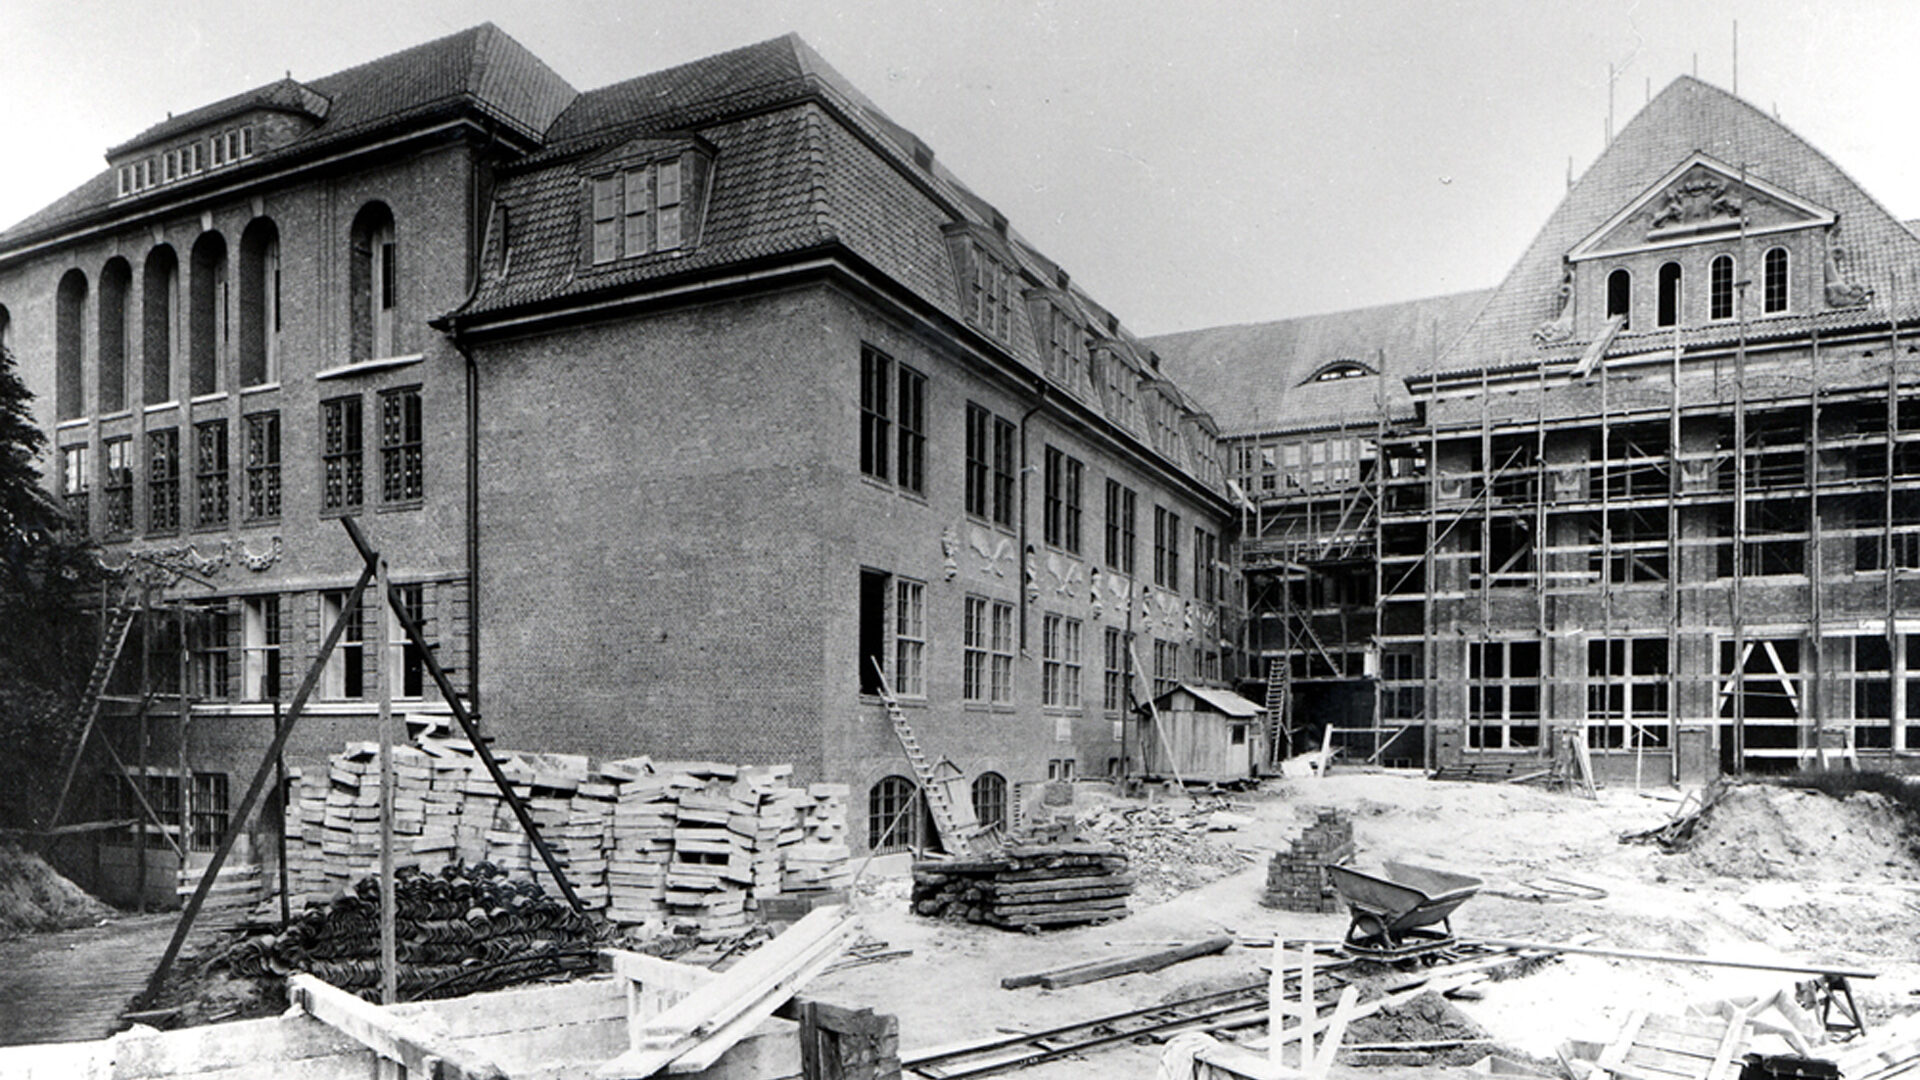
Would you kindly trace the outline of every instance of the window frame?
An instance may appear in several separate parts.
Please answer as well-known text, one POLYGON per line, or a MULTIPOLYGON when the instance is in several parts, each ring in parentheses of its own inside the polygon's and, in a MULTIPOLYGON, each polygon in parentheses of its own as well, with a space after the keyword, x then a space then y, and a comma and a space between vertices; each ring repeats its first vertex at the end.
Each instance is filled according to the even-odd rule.
POLYGON ((1464 753, 1537 752, 1542 748, 1544 680, 1542 667, 1543 643, 1536 639, 1494 639, 1467 643, 1467 699, 1465 715, 1464 753), (1522 651, 1532 652, 1532 675, 1515 677, 1514 655, 1522 651), (1531 709, 1515 707, 1516 690, 1525 691, 1532 701, 1531 709))
POLYGON ((1105 561, 1108 568, 1131 577, 1136 570, 1136 543, 1135 523, 1137 508, 1137 492, 1113 478, 1108 478, 1106 482, 1105 561))
POLYGON ((895 462, 896 481, 901 490, 924 496, 925 484, 927 376, 904 363, 895 363, 898 412, 895 419, 897 439, 895 462))
POLYGON ((861 347, 860 434, 860 470, 863 475, 882 482, 890 482, 891 476, 889 457, 892 421, 892 356, 864 342, 861 347))
POLYGON ((195 528, 202 529, 224 527, 232 520, 231 452, 229 422, 224 416, 195 422, 195 528))
POLYGON ((243 520, 247 522, 267 522, 279 520, 283 511, 281 424, 279 410, 265 410, 245 415, 245 501, 243 520))
POLYGON ((424 404, 421 384, 414 384, 380 391, 381 423, 380 439, 381 475, 381 507, 388 508, 414 506, 424 502, 424 404))
POLYGON ((1605 304, 1603 309, 1608 319, 1623 317, 1622 330, 1631 330, 1632 296, 1632 272, 1626 268, 1620 267, 1610 271, 1605 280, 1605 304))
POLYGON ((178 427, 153 428, 147 431, 147 532, 151 534, 174 533, 181 528, 181 479, 179 433, 178 427))
POLYGON ((125 435, 102 439, 102 451, 103 536, 110 538, 131 536, 134 531, 134 472, 131 461, 132 435, 125 435))
POLYGON ((349 615, 345 622, 342 634, 325 667, 321 686, 323 699, 353 701, 364 700, 370 687, 365 664, 367 651, 364 602, 355 603, 348 610, 347 603, 351 596, 350 590, 323 590, 320 594, 322 629, 330 628, 346 609, 349 615))
POLYGON ((923 700, 927 697, 926 680, 927 639, 926 620, 926 582, 896 576, 892 582, 893 632, 891 646, 894 692, 900 698, 923 700))
POLYGON ((1664 749, 1671 745, 1670 729, 1671 717, 1669 684, 1672 658, 1667 636, 1627 635, 1612 638, 1594 637, 1587 640, 1585 737, 1591 751, 1630 751, 1638 747, 1664 749), (1641 731, 1643 741, 1636 744, 1629 729, 1641 731), (1639 670, 1648 666, 1657 670, 1639 670))
POLYGON ((1050 444, 1044 448, 1043 518, 1043 532, 1045 543, 1077 556, 1081 550, 1081 513, 1080 498, 1084 465, 1077 459, 1050 444))
POLYGON ((282 596, 270 593, 244 597, 242 601, 242 671, 241 700, 249 702, 276 701, 280 692, 285 628, 282 596))
POLYGON ((320 404, 321 466, 320 502, 322 515, 350 513, 365 506, 365 424, 363 395, 356 393, 324 399, 320 404))
POLYGON ((1709 308, 1708 317, 1710 321, 1726 321, 1735 317, 1735 282, 1737 266, 1734 256, 1723 252, 1712 257, 1709 262, 1709 308))
POLYGON ((1789 312, 1791 297, 1791 254, 1785 246, 1774 246, 1763 253, 1763 314, 1784 314, 1789 312))

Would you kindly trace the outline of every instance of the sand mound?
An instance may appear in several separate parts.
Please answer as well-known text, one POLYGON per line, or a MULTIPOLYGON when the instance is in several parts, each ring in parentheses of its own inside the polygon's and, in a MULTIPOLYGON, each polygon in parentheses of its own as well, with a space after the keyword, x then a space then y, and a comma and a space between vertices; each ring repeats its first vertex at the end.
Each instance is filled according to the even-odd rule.
POLYGON ((1873 792, 1856 792, 1842 799, 1814 792, 1763 784, 1747 784, 1731 788, 1703 814, 1691 845, 1681 858, 1714 875, 1734 878, 1842 881, 1915 876, 1916 867, 1904 825, 1891 801, 1873 792))
POLYGON ((113 914, 112 910, 80 889, 49 866, 38 856, 7 845, 0 845, 0 936, 10 936, 25 932, 64 929, 88 925, 113 914))

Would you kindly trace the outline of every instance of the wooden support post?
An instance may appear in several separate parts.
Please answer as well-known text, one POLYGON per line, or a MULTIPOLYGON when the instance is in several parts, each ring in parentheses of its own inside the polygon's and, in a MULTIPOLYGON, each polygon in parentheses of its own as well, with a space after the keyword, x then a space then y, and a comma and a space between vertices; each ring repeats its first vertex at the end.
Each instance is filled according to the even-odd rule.
MULTIPOLYGON (((584 911, 584 906, 533 819, 524 801, 505 776, 472 714, 468 711, 418 625, 393 587, 389 586, 383 601, 407 638, 419 653, 430 677, 473 747, 476 755, 520 824, 568 904, 577 912, 584 911)), ((340 520, 371 571, 375 554, 355 519, 348 516, 340 520)))
POLYGON ((350 593, 341 618, 336 619, 322 643, 290 705, 284 725, 276 734, 239 805, 232 810, 226 832, 185 907, 169 943, 145 988, 136 999, 136 1008, 149 1006, 157 995, 225 861, 250 817, 298 720, 330 656, 344 633, 346 613, 358 605, 374 575, 374 566, 368 562, 350 593))
MULTIPOLYGON (((377 709, 380 795, 379 822, 379 949, 381 1002, 392 1005, 398 1001, 397 978, 397 948, 394 869, 394 804, 396 788, 393 760, 395 733, 393 729, 392 688, 393 667, 386 620, 382 618, 376 637, 379 650, 376 663, 377 709)), ((378 595, 387 596, 390 586, 388 563, 384 556, 376 556, 375 567, 378 595)), ((342 612, 343 619, 351 613, 342 612)))
MULTIPOLYGON (((283 928, 291 919, 290 886, 287 847, 287 834, 289 810, 284 752, 276 756, 276 778, 280 824, 277 843, 278 881, 279 902, 283 928)), ((277 736, 283 725, 284 719, 278 697, 272 702, 274 730, 277 736)), ((183 747, 183 775, 185 775, 183 747)))

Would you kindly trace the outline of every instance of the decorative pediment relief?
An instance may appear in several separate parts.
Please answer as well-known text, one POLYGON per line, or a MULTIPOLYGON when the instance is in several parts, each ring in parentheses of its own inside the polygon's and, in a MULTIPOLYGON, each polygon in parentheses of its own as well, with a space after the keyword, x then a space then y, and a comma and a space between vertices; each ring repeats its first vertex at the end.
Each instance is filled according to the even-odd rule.
POLYGON ((1748 237, 1834 224, 1836 213, 1756 176, 1742 177, 1740 171, 1697 151, 1651 186, 1568 252, 1569 262, 1687 244, 1736 232, 1744 226, 1748 237))

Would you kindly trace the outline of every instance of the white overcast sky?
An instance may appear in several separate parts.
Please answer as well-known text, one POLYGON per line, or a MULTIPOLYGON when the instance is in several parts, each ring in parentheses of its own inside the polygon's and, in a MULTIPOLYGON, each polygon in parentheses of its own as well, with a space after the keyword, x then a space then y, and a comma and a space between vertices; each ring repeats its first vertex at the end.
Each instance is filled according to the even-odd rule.
POLYGON ((1331 310, 1496 285, 1563 193, 1568 167, 1584 171, 1604 145, 1611 62, 1616 128, 1671 79, 1693 71, 1721 87, 1733 83, 1733 23, 1738 20, 1739 92, 1819 146, 1900 217, 1920 217, 1920 146, 1910 120, 1920 96, 1920 4, 1815 2, 1417 2, 1154 0, 324 0, 272 4, 235 0, 0 0, 0 221, 15 222, 104 168, 103 150, 165 117, 281 77, 312 78, 490 19, 582 90, 795 30, 892 116, 930 142, 941 159, 1137 332, 1149 334, 1331 310))

